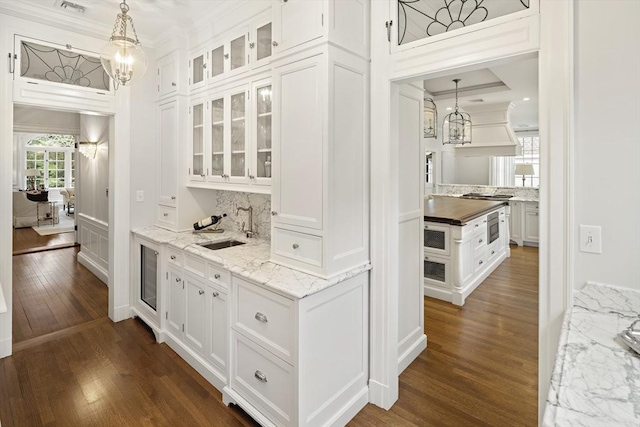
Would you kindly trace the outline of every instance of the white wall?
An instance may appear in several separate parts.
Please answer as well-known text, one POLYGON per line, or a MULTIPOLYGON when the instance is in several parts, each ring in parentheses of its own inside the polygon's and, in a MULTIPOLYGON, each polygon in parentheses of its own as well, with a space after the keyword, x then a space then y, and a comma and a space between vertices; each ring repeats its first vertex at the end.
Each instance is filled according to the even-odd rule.
POLYGON ((108 170, 109 160, 109 116, 81 115, 80 125, 80 141, 99 142, 97 153, 94 159, 90 159, 83 155, 78 156, 77 172, 79 177, 79 187, 76 196, 77 202, 76 206, 78 214, 83 214, 107 223, 109 222, 107 189, 109 176, 108 170))
POLYGON ((576 140, 575 175, 575 235, 575 286, 579 288, 588 280, 640 289, 640 179, 640 124, 640 32, 638 28, 640 5, 639 1, 609 0, 601 1, 576 2, 576 48, 575 71, 576 83, 575 112, 576 140), (579 224, 602 226, 602 254, 589 254, 578 251, 579 224))
POLYGON ((455 184, 488 185, 490 184, 489 180, 490 174, 490 160, 489 156, 470 157, 456 156, 455 161, 455 184))

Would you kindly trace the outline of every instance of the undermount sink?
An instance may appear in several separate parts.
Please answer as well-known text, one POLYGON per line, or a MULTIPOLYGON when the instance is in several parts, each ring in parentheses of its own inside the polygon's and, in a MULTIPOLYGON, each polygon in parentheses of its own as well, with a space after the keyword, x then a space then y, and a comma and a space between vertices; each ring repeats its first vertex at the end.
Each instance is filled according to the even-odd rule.
POLYGON ((228 239, 230 240, 218 241, 219 242, 204 243, 198 244, 198 245, 211 250, 217 250, 221 249, 228 248, 245 244, 245 242, 238 241, 233 239, 228 239))

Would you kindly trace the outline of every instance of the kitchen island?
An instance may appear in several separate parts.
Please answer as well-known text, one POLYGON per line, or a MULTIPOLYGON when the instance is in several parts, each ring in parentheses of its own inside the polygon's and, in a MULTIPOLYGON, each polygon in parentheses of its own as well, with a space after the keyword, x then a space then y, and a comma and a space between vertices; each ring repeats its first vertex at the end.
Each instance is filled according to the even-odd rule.
POLYGON ((510 255, 508 230, 509 212, 508 204, 502 201, 475 200, 452 198, 425 199, 424 208, 424 295, 451 302, 456 305, 463 305, 465 300, 502 262, 510 255))

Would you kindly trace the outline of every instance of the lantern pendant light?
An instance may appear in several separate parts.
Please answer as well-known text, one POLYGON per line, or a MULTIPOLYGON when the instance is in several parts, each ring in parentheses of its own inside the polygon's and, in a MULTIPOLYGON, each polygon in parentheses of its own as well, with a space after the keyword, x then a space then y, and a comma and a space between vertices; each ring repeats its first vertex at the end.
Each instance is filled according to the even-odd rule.
POLYGON ((101 62, 103 67, 109 76, 113 79, 116 90, 120 84, 125 85, 140 78, 145 73, 147 66, 147 59, 145 54, 141 47, 132 19, 128 14, 129 7, 124 0, 120 5, 121 12, 117 15, 112 34, 107 45, 103 49, 101 55, 101 62))
POLYGON ((443 144, 449 144, 462 145, 471 143, 472 122, 469 114, 464 112, 459 112, 458 101, 458 83, 462 80, 458 79, 454 79, 456 87, 455 110, 445 117, 443 124, 443 144))

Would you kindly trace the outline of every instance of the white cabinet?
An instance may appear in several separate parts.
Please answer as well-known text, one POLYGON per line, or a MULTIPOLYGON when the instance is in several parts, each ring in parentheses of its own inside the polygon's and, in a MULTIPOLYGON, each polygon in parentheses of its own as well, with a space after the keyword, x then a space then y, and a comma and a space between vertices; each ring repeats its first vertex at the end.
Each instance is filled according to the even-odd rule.
POLYGON ((449 227, 431 224, 424 224, 424 249, 425 253, 448 256, 450 252, 450 248, 449 227))
POLYGON ((185 309, 184 305, 185 301, 184 294, 184 283, 181 271, 169 267, 168 271, 167 290, 166 294, 168 297, 166 307, 166 329, 177 337, 182 336, 184 325, 184 319, 185 309))
POLYGON ((158 182, 158 203, 165 206, 176 206, 178 190, 178 172, 176 163, 176 159, 178 155, 178 147, 177 142, 179 138, 179 103, 176 99, 172 99, 158 106, 158 117, 160 129, 159 135, 160 149, 159 153, 160 159, 160 174, 158 182))
POLYGON ((263 425, 300 426, 343 425, 349 420, 338 418, 345 413, 355 413, 367 403, 368 361, 368 273, 362 274, 305 298, 292 300, 236 276, 232 278, 230 373, 229 384, 223 391, 224 403, 236 403, 263 425))
POLYGON ((175 52, 162 58, 158 61, 157 74, 157 83, 158 99, 177 94, 179 89, 179 64, 178 53, 175 52))
POLYGON ((539 241, 539 215, 538 202, 510 202, 511 211, 510 222, 510 239, 519 246, 526 245, 531 245, 536 246, 539 241))
POLYGON ((272 14, 268 12, 253 20, 249 37, 249 47, 251 68, 255 70, 269 64, 271 59, 273 48, 272 44, 273 40, 273 34, 272 14))
POLYGON ((273 15, 275 32, 273 36, 274 46, 274 50, 277 52, 285 51, 292 48, 322 36, 323 32, 323 0, 273 0, 273 15))
POLYGON ((451 283, 451 262, 448 258, 429 255, 424 255, 424 283, 430 285, 448 290, 450 289, 451 283))
POLYGON ((189 177, 191 180, 204 181, 206 177, 205 166, 206 159, 205 154, 205 101, 202 99, 191 99, 189 106, 190 145, 190 160, 189 177))
POLYGON ((226 372, 227 361, 228 341, 229 334, 228 329, 228 318, 227 293, 220 287, 208 285, 206 296, 208 300, 208 304, 205 309, 208 314, 208 331, 207 358, 210 363, 222 372, 226 372))
POLYGON ((203 355, 205 354, 205 327, 207 326, 205 309, 207 301, 206 290, 206 286, 202 281, 188 275, 185 275, 184 283, 185 293, 184 297, 186 310, 184 324, 184 338, 187 344, 193 348, 197 352, 203 355))
POLYGON ((208 53, 204 51, 199 51, 192 54, 190 59, 188 63, 189 73, 189 86, 192 91, 203 87, 206 85, 207 67, 207 57, 208 53))
POLYGON ((248 147, 250 151, 251 155, 249 159, 249 178, 253 184, 267 186, 271 185, 273 151, 273 140, 272 136, 273 120, 272 94, 273 92, 271 78, 267 78, 252 82, 250 94, 251 104, 251 139, 248 147))
POLYGON ((368 90, 368 62, 338 49, 327 45, 294 58, 273 70, 274 106, 273 121, 274 155, 272 207, 272 260, 278 263, 322 277, 329 277, 368 261, 368 172, 367 168, 368 90), (307 248, 320 248, 321 254, 301 254, 304 241, 307 248), (278 236, 293 238, 290 249, 281 245, 278 236))

